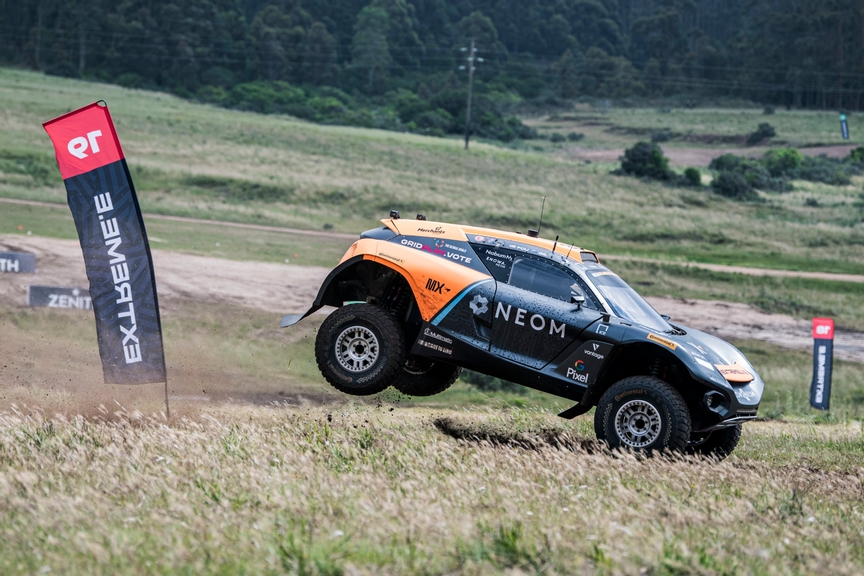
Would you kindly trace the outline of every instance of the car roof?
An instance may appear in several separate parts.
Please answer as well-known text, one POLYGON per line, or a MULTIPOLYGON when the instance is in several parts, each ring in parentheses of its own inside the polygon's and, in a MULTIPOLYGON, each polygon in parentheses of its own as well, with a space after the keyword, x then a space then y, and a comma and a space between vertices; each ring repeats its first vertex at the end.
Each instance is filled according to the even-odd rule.
POLYGON ((594 252, 583 249, 577 246, 538 237, 534 237, 519 233, 488 228, 424 220, 398 219, 387 218, 380 221, 388 228, 399 235, 438 238, 447 240, 475 242, 477 237, 488 237, 522 243, 552 252, 553 246, 556 253, 577 262, 582 262, 582 252, 592 253, 599 264, 599 259, 594 252))

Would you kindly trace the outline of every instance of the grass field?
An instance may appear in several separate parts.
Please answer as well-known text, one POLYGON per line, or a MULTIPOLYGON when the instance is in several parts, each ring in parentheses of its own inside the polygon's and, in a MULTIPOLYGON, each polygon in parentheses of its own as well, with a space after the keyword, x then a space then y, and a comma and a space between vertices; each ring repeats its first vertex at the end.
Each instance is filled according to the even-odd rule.
POLYGON ((584 105, 570 112, 542 116, 526 121, 544 133, 558 132, 565 135, 571 132, 583 133, 585 137, 576 143, 579 147, 607 149, 631 146, 637 139, 650 140, 651 134, 666 131, 679 136, 662 145, 675 148, 692 146, 725 147, 738 145, 734 138, 744 139, 762 123, 770 123, 778 134, 768 144, 798 147, 863 143, 864 114, 847 114, 849 125, 855 127, 850 131, 851 140, 842 140, 838 114, 833 111, 788 111, 780 108, 771 115, 766 115, 763 108, 721 108, 717 107, 697 108, 673 107, 664 112, 662 108, 616 108, 607 111, 584 105))
MULTIPOLYGON (((679 189, 608 174, 610 166, 568 161, 555 154, 501 148, 477 142, 467 154, 459 141, 361 129, 313 125, 288 118, 238 112, 194 104, 161 94, 44 76, 5 68, 0 74, 1 128, 6 137, 0 145, 0 196, 63 202, 64 194, 41 122, 99 97, 109 101, 145 211, 355 233, 373 226, 393 207, 408 215, 423 211, 430 218, 524 230, 537 224, 543 195, 548 198, 542 233, 600 251, 769 267, 864 273, 864 202, 861 198, 861 178, 845 188, 798 183, 796 193, 766 196, 763 203, 735 203, 708 192, 679 189), (806 198, 816 199, 818 206, 807 206, 806 198)), ((741 110, 699 112, 734 131, 739 130, 741 110)), ((790 125, 800 122, 804 135, 814 121, 812 113, 783 113, 790 125)))
POLYGON ((860 426, 750 424, 736 454, 720 465, 691 460, 642 460, 604 452, 593 442, 588 421, 563 422, 542 411, 464 412, 361 407, 298 409, 225 407, 172 424, 131 414, 105 420, 46 418, 19 408, 0 414, 0 499, 3 503, 0 548, 0 572, 86 574, 499 574, 856 574, 864 570, 864 520, 860 508, 862 491, 860 426))
MULTIPOLYGON (((161 417, 163 385, 111 386, 102 384, 92 313, 11 307, 0 310, 0 517, 0 573, 408 574, 859 574, 864 572, 864 520, 862 516, 864 384, 860 363, 835 362, 831 414, 816 414, 807 406, 812 355, 756 341, 735 341, 767 382, 760 415, 772 421, 747 424, 740 448, 724 463, 608 454, 595 443, 590 413, 570 422, 553 416, 568 404, 540 392, 485 394, 463 383, 421 402, 390 392, 362 400, 335 394, 319 375, 312 350, 320 315, 284 332, 273 313, 169 297, 161 300, 172 409, 170 422, 161 417)), ((837 282, 724 274, 673 265, 682 260, 864 274, 864 178, 845 188, 795 182, 795 191, 751 204, 732 203, 709 192, 677 189, 608 174, 612 166, 568 161, 547 143, 510 149, 477 142, 467 154, 459 141, 330 126, 196 105, 165 95, 0 68, 0 196, 57 203, 59 208, 0 203, 0 233, 76 238, 43 121, 101 97, 109 102, 145 212, 350 233, 372 227, 392 208, 435 218, 525 230, 535 224, 542 196, 548 196, 544 233, 606 253, 646 256, 668 262, 613 261, 612 267, 644 294, 736 301, 803 318, 829 314, 844 328, 864 331, 864 289, 837 282)), ((796 143, 836 143, 834 114, 784 112, 762 117, 761 110, 673 110, 671 114, 629 109, 606 113, 579 145, 617 148, 657 128, 735 136, 769 120, 781 139, 796 143)), ((146 219, 154 248, 232 259, 333 266, 349 239, 146 219)), ((542 127, 553 131, 591 121, 594 111, 576 110, 573 119, 542 127)))

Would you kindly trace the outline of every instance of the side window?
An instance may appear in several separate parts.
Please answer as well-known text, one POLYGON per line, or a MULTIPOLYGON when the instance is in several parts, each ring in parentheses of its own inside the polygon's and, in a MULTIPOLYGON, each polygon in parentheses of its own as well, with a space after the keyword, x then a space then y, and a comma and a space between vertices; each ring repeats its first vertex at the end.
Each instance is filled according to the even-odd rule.
POLYGON ((581 279, 576 278, 564 270, 550 263, 532 258, 516 257, 513 262, 508 281, 509 285, 570 303, 573 296, 581 296, 585 298, 585 306, 595 310, 599 309, 593 295, 581 279))

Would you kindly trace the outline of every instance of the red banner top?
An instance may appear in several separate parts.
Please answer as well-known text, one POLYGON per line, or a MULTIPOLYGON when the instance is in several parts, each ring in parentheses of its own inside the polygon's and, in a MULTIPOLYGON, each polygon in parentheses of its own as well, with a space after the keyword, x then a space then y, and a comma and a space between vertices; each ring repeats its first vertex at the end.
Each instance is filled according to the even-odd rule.
POLYGON ((834 336, 834 321, 830 318, 813 318, 813 339, 828 339, 833 340, 834 336))
POLYGON ((65 180, 117 161, 124 157, 107 105, 102 102, 96 102, 44 123, 43 126, 51 139, 55 149, 55 153, 62 177, 65 180))

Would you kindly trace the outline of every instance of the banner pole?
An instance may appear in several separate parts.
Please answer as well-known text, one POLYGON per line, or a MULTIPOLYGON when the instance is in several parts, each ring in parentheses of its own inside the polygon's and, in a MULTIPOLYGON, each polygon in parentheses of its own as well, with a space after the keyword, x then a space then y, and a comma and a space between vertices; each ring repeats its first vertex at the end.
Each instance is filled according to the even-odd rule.
POLYGON ((168 388, 167 375, 165 380, 164 387, 165 399, 166 409, 166 419, 170 421, 170 411, 168 391, 168 388))

